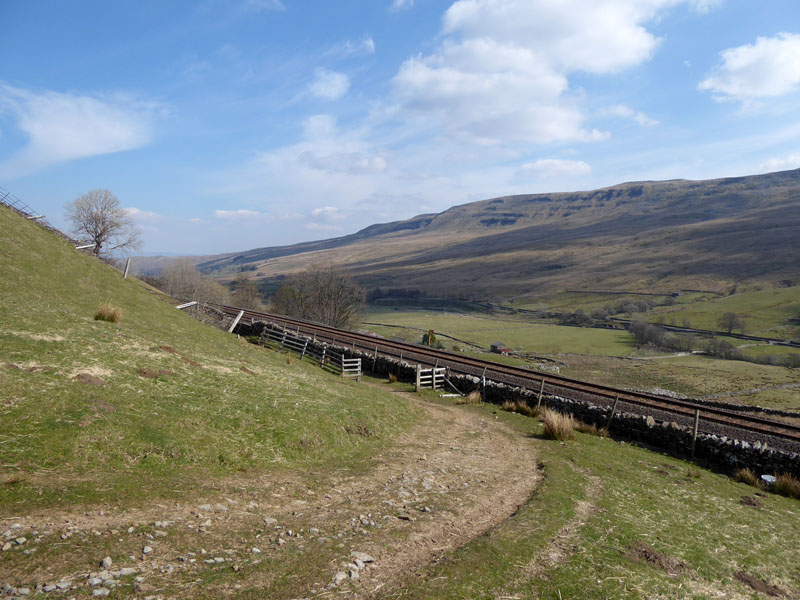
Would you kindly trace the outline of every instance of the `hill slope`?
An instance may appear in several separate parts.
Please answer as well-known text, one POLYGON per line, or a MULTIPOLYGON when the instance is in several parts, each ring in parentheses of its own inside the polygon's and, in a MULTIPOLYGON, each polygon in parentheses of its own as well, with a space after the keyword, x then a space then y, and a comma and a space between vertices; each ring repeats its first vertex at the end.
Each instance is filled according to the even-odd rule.
POLYGON ((301 269, 310 262, 324 260, 347 266, 365 285, 423 289, 428 295, 505 299, 538 291, 552 292, 569 288, 604 289, 644 288, 665 291, 695 286, 722 291, 736 283, 794 281, 800 278, 800 169, 770 174, 703 181, 636 182, 587 192, 506 196, 457 206, 438 214, 421 215, 405 221, 371 226, 350 236, 289 246, 257 249, 222 256, 200 263, 200 269, 224 278, 246 267, 267 278, 301 269))
POLYGON ((257 473, 290 467, 306 467, 365 457, 410 421, 408 406, 361 386, 347 385, 305 363, 288 365, 286 359, 204 324, 173 308, 162 294, 133 279, 123 280, 120 272, 74 249, 66 242, 0 205, 0 424, 0 478, 13 478, 15 485, 0 485, 0 509, 23 502, 28 510, 54 503, 134 500, 144 495, 149 498, 190 494, 216 477, 224 478, 243 472, 257 473), (109 323, 92 319, 97 307, 107 299, 125 311, 121 323, 109 323), (349 435, 344 428, 364 427, 375 434, 368 438, 349 435))

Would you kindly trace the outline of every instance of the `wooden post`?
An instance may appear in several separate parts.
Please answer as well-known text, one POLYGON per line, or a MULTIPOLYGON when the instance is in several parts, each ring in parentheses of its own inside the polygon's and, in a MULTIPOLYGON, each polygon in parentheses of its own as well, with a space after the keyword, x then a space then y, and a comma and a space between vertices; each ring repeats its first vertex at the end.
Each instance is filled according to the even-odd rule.
MULTIPOLYGON (((482 375, 481 380, 481 386, 482 402, 486 403, 486 380, 485 375, 482 375)), ((487 369, 484 369, 484 374, 486 370, 487 369)))
POLYGON ((282 349, 287 335, 287 331, 284 329, 282 338, 280 344, 279 349, 282 349))
POLYGON ((693 431, 691 449, 691 459, 694 459, 695 453, 696 440, 697 438, 699 427, 700 410, 696 408, 695 413, 694 424, 693 431))
POLYGON ((325 346, 324 345, 320 362, 320 367, 323 367, 325 363, 326 353, 327 347, 325 346))
POLYGON ((417 363, 416 368, 416 373, 415 390, 418 394, 420 392, 421 384, 421 365, 417 363))
POLYGON ((606 429, 610 429, 611 424, 616 410, 619 399, 619 394, 617 394, 611 410, 611 412, 607 420, 606 427, 606 429))
POLYGON ((378 347, 376 344, 375 353, 373 359, 373 363, 372 370, 374 373, 375 369, 378 356, 378 347))
POLYGON ((308 344, 309 343, 307 339, 304 344, 302 352, 301 351, 300 361, 302 361, 306 352, 308 344))
POLYGON ((128 275, 131 259, 129 256, 126 261, 126 263, 124 271, 123 278, 126 279, 128 275))
POLYGON ((543 378, 542 380, 537 401, 536 410, 539 410, 541 403, 543 395, 543 392, 545 384, 545 380, 543 378))
POLYGON ((229 326, 228 332, 231 333, 233 332, 236 326, 239 322, 244 313, 243 309, 242 311, 240 311, 230 327, 229 326))
POLYGON ((402 363, 403 359, 403 353, 401 349, 399 361, 400 362, 402 363))

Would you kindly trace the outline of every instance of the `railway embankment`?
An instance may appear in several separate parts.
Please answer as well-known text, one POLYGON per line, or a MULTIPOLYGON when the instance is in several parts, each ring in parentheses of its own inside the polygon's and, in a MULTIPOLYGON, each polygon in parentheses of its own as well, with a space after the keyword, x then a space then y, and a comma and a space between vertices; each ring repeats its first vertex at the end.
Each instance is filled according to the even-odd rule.
MULTIPOLYGON (((761 474, 790 473, 800 478, 800 453, 779 447, 782 440, 761 439, 751 440, 737 439, 735 432, 706 433, 700 432, 695 436, 693 425, 676 422, 675 415, 649 408, 645 414, 615 409, 585 400, 567 398, 556 394, 543 393, 539 401, 540 391, 467 374, 448 373, 448 381, 463 394, 477 390, 483 395, 484 401, 500 406, 507 402, 524 402, 533 407, 538 405, 571 414, 586 424, 607 427, 611 436, 617 440, 637 443, 678 457, 690 459, 709 467, 730 473, 742 468, 749 468, 761 474)), ((377 375, 396 375, 400 381, 415 381, 417 364, 388 355, 378 355, 348 346, 316 340, 310 343, 336 350, 346 356, 361 359, 364 370, 377 375)))

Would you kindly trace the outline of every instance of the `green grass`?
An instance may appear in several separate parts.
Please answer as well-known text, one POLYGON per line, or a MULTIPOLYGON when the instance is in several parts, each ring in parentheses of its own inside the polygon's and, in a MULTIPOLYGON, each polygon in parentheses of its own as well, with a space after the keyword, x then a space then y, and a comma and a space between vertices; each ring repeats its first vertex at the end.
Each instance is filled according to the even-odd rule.
MULTIPOLYGON (((474 314, 421 311, 403 311, 371 309, 363 317, 364 321, 382 323, 426 330, 430 329, 487 348, 495 341, 502 342, 512 349, 526 352, 544 354, 559 354, 566 353, 611 356, 625 356, 636 352, 632 336, 625 331, 570 327, 527 322, 522 320, 474 314)), ((369 329, 386 336, 396 335, 397 330, 393 328, 367 325, 369 329)), ((440 338, 448 347, 455 342, 440 338)))
POLYGON ((415 413, 408 405, 354 383, 347 383, 310 365, 292 361, 201 323, 173 308, 160 293, 133 279, 123 280, 118 271, 71 248, 66 242, 0 206, 0 422, 0 507, 18 512, 48 505, 101 502, 133 502, 139 497, 184 496, 214 480, 291 469, 319 468, 344 461, 360 464, 413 421, 415 413), (93 319, 99 305, 107 300, 124 311, 124 318, 118 324, 93 319), (348 434, 361 426, 370 436, 348 434))
MULTIPOLYGON (((792 597, 800 588, 800 575, 796 568, 796 549, 785 541, 799 536, 798 502, 771 494, 756 499, 763 505, 758 509, 741 504, 742 497, 755 493, 751 487, 680 461, 612 440, 579 433, 577 442, 542 442, 539 448, 544 481, 531 499, 514 517, 419 573, 394 597, 451 599, 530 598, 556 599, 569 598, 705 598, 723 590, 728 597, 755 597, 754 592, 736 579, 735 573, 742 571, 778 586, 792 597), (641 542, 685 565, 675 576, 653 565, 632 560, 628 549, 641 542), (581 500, 594 505, 584 520, 574 520, 581 500), (550 562, 558 538, 565 550, 558 561, 550 562)), ((540 438, 543 429, 536 420, 482 406, 464 409, 491 412, 519 430, 540 438)), ((519 468, 536 468, 522 463, 519 468)))
POLYGON ((791 287, 747 292, 721 298, 706 298, 701 301, 678 304, 672 307, 658 307, 644 315, 647 320, 654 321, 662 317, 667 324, 681 325, 685 323, 694 328, 713 330, 721 330, 717 320, 723 313, 732 312, 741 316, 745 323, 747 334, 780 339, 792 339, 800 337, 800 323, 791 320, 800 317, 800 287, 791 287))

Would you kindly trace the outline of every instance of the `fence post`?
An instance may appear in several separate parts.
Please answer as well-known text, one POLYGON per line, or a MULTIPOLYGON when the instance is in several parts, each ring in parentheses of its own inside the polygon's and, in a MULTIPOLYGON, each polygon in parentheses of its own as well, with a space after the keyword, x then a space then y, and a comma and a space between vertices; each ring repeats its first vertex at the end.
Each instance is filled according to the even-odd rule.
POLYGON ((126 279, 128 275, 129 268, 131 260, 131 259, 129 256, 126 261, 126 264, 124 270, 123 278, 126 279))
POLYGON ((287 335, 287 332, 284 328, 279 348, 280 351, 283 348, 285 340, 287 335))
POLYGON ((545 380, 543 378, 541 384, 540 389, 538 395, 536 410, 538 411, 540 407, 543 395, 543 392, 545 384, 545 380))
POLYGON ((302 362, 308 346, 308 340, 306 340, 304 344, 302 352, 299 360, 302 362))
POLYGON ((611 424, 616 410, 619 399, 619 394, 617 394, 607 421, 606 425, 606 429, 610 429, 611 424))
POLYGON ((320 363, 320 367, 323 367, 325 363, 326 353, 327 347, 323 345, 323 349, 321 358, 320 363))
POLYGON ((416 373, 415 390, 418 394, 419 393, 421 388, 421 365, 417 363, 416 368, 416 373))
POLYGON ((375 353, 373 359, 372 372, 375 372, 376 363, 378 356, 378 347, 376 344, 375 353))
POLYGON ((699 425, 700 410, 696 408, 695 413, 694 424, 693 431, 691 449, 691 459, 694 459, 695 455, 695 451, 696 441, 698 433, 699 425))

